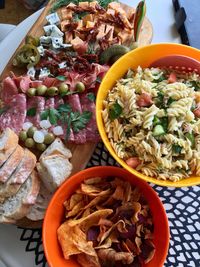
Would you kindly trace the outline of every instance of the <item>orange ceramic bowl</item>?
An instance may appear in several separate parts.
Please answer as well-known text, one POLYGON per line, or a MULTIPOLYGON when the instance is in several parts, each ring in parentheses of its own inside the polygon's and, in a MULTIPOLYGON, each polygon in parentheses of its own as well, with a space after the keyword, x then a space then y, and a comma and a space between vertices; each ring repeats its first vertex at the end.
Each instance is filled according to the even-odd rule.
POLYGON ((70 197, 84 179, 90 178, 98 176, 104 178, 110 176, 115 176, 128 181, 139 188, 149 204, 152 213, 154 224, 154 242, 156 250, 153 259, 144 267, 163 267, 167 255, 169 243, 169 231, 168 220, 162 203, 154 190, 144 181, 137 178, 127 171, 121 168, 108 166, 99 166, 86 169, 74 175, 64 182, 61 187, 57 190, 49 204, 45 217, 43 225, 43 241, 45 256, 50 267, 76 267, 81 266, 73 260, 65 260, 57 238, 57 230, 63 221, 64 215, 64 209, 63 205, 64 201, 70 197))
POLYGON ((139 66, 144 68, 148 67, 151 63, 160 58, 166 56, 174 54, 178 55, 182 55, 190 57, 200 61, 200 50, 187 46, 179 44, 167 44, 161 43, 159 44, 154 44, 138 48, 126 54, 117 61, 109 70, 106 74, 99 88, 96 103, 96 115, 99 132, 104 143, 106 147, 110 153, 121 166, 126 169, 133 174, 142 179, 162 186, 167 186, 178 187, 191 186, 195 185, 200 184, 200 176, 191 176, 182 180, 175 182, 168 180, 159 180, 155 178, 147 176, 137 171, 126 164, 122 159, 118 157, 113 148, 106 134, 102 117, 101 112, 103 108, 103 100, 107 97, 108 91, 112 89, 115 84, 117 80, 124 76, 129 68, 135 69, 139 66))

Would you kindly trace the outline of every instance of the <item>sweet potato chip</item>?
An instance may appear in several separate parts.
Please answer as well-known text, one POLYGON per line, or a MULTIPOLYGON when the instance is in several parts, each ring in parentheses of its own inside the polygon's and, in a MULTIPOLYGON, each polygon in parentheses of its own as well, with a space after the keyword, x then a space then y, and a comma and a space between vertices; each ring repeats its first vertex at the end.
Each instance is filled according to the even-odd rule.
POLYGON ((79 262, 81 266, 86 267, 101 267, 98 257, 89 256, 85 254, 81 253, 83 254, 79 254, 77 257, 77 261, 79 262))
POLYGON ((133 253, 123 252, 118 252, 111 248, 107 249, 99 249, 97 252, 97 254, 99 257, 103 262, 106 261, 116 262, 121 261, 125 264, 131 264, 133 262, 134 258, 135 257, 131 254, 133 253))
POLYGON ((84 180, 84 183, 88 185, 90 185, 97 184, 102 182, 102 178, 100 177, 94 177, 96 178, 92 178, 84 180))
POLYGON ((66 218, 67 218, 77 215, 82 208, 84 207, 84 203, 82 201, 80 202, 79 202, 74 206, 72 210, 66 213, 66 218))
POLYGON ((84 194, 91 196, 101 196, 108 195, 110 193, 110 189, 105 190, 103 191, 99 188, 92 185, 81 184, 81 192, 84 194))

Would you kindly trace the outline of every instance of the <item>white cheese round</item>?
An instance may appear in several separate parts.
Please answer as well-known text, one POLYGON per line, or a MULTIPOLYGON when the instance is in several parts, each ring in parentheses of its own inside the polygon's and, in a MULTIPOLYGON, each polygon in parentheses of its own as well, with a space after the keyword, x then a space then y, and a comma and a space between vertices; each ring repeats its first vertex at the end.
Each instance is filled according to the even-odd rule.
POLYGON ((26 131, 31 127, 34 125, 30 122, 25 122, 22 127, 24 131, 26 131))
POLYGON ((53 131, 54 135, 58 136, 63 134, 64 133, 62 127, 61 126, 57 126, 53 128, 53 131))
POLYGON ((40 127, 46 129, 50 128, 51 126, 51 124, 49 120, 41 120, 40 123, 40 127))
POLYGON ((37 130, 37 131, 34 132, 33 138, 36 143, 43 143, 44 141, 44 137, 45 137, 42 131, 37 130))

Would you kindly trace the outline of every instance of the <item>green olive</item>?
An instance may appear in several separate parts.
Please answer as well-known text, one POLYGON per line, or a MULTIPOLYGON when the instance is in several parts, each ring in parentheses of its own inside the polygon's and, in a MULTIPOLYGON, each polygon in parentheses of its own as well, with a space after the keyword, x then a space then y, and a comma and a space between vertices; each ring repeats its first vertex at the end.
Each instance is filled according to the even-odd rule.
POLYGON ((30 97, 32 97, 36 95, 36 88, 29 88, 27 91, 27 95, 30 97))
POLYGON ((41 85, 37 87, 37 95, 42 96, 46 93, 47 89, 48 88, 44 85, 41 85))
POLYGON ((27 133, 28 137, 33 137, 34 133, 37 129, 37 128, 33 126, 29 128, 27 133))
POLYGON ((77 84, 76 82, 75 89, 80 92, 81 92, 85 91, 85 87, 84 83, 80 82, 78 82, 77 84))
POLYGON ((25 131, 21 131, 19 134, 19 138, 23 143, 27 138, 27 132, 25 131))
POLYGON ((47 147, 46 144, 43 143, 39 144, 40 143, 36 144, 36 148, 40 151, 45 151, 47 147))
POLYGON ((35 141, 31 138, 27 138, 25 142, 25 146, 28 148, 33 148, 35 144, 35 141))
POLYGON ((61 83, 59 87, 59 93, 62 95, 68 94, 67 93, 69 89, 68 85, 64 83, 61 83))
POLYGON ((48 96, 53 96, 58 95, 58 88, 56 87, 50 87, 46 90, 48 91, 46 92, 48 96))
POLYGON ((46 144, 50 144, 55 140, 55 136, 51 133, 49 133, 45 135, 44 143, 46 144))

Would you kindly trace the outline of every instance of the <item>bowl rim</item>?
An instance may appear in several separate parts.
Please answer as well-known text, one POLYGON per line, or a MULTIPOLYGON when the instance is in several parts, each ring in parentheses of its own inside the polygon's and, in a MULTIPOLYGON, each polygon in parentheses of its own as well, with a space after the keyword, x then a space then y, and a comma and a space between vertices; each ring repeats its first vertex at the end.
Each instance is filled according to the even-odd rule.
MULTIPOLYGON (((123 64, 125 59, 133 55, 141 50, 145 50, 152 47, 154 48, 161 47, 166 49, 167 47, 182 48, 188 51, 194 52, 199 54, 199 62, 200 60, 200 50, 183 44, 165 42, 161 43, 150 44, 136 48, 136 49, 132 50, 121 57, 112 65, 105 75, 101 83, 97 94, 96 101, 96 118, 98 130, 100 134, 102 140, 107 149, 112 157, 125 169, 140 179, 153 183, 157 185, 171 187, 185 187, 192 186, 200 184, 200 177, 191 175, 187 178, 174 182, 170 180, 160 180, 156 178, 145 175, 135 169, 128 166, 125 161, 118 157, 113 149, 105 131, 103 120, 100 107, 102 106, 102 102, 104 99, 100 97, 105 86, 104 84, 107 78, 116 67, 121 63, 123 64), (190 180, 188 183, 188 178, 190 180)), ((184 53, 180 53, 180 55, 182 54, 184 53)))
MULTIPOLYGON (((55 202, 57 198, 59 195, 67 185, 73 185, 73 182, 76 182, 77 178, 86 174, 86 180, 87 178, 87 174, 95 170, 98 174, 98 170, 101 169, 113 171, 118 171, 120 168, 120 179, 125 179, 124 176, 129 175, 130 177, 134 177, 134 178, 133 182, 129 182, 133 185, 135 184, 135 186, 140 187, 145 187, 150 193, 154 198, 159 205, 160 212, 162 215, 163 220, 164 218, 165 228, 165 232, 167 239, 165 243, 165 247, 163 247, 163 251, 164 253, 162 254, 161 263, 160 267, 163 266, 164 263, 167 257, 170 243, 170 230, 169 223, 166 211, 162 202, 159 196, 153 188, 145 181, 140 179, 136 176, 129 172, 125 169, 120 167, 114 166, 93 166, 95 167, 90 167, 76 173, 67 179, 57 190, 54 194, 50 202, 46 211, 42 227, 42 238, 45 256, 50 267, 54 267, 49 260, 49 256, 48 245, 46 241, 47 231, 49 222, 48 217, 52 210, 55 202)), ((79 184, 85 179, 81 179, 81 182, 79 179, 79 184)), ((69 193, 72 194, 73 192, 69 193)))

